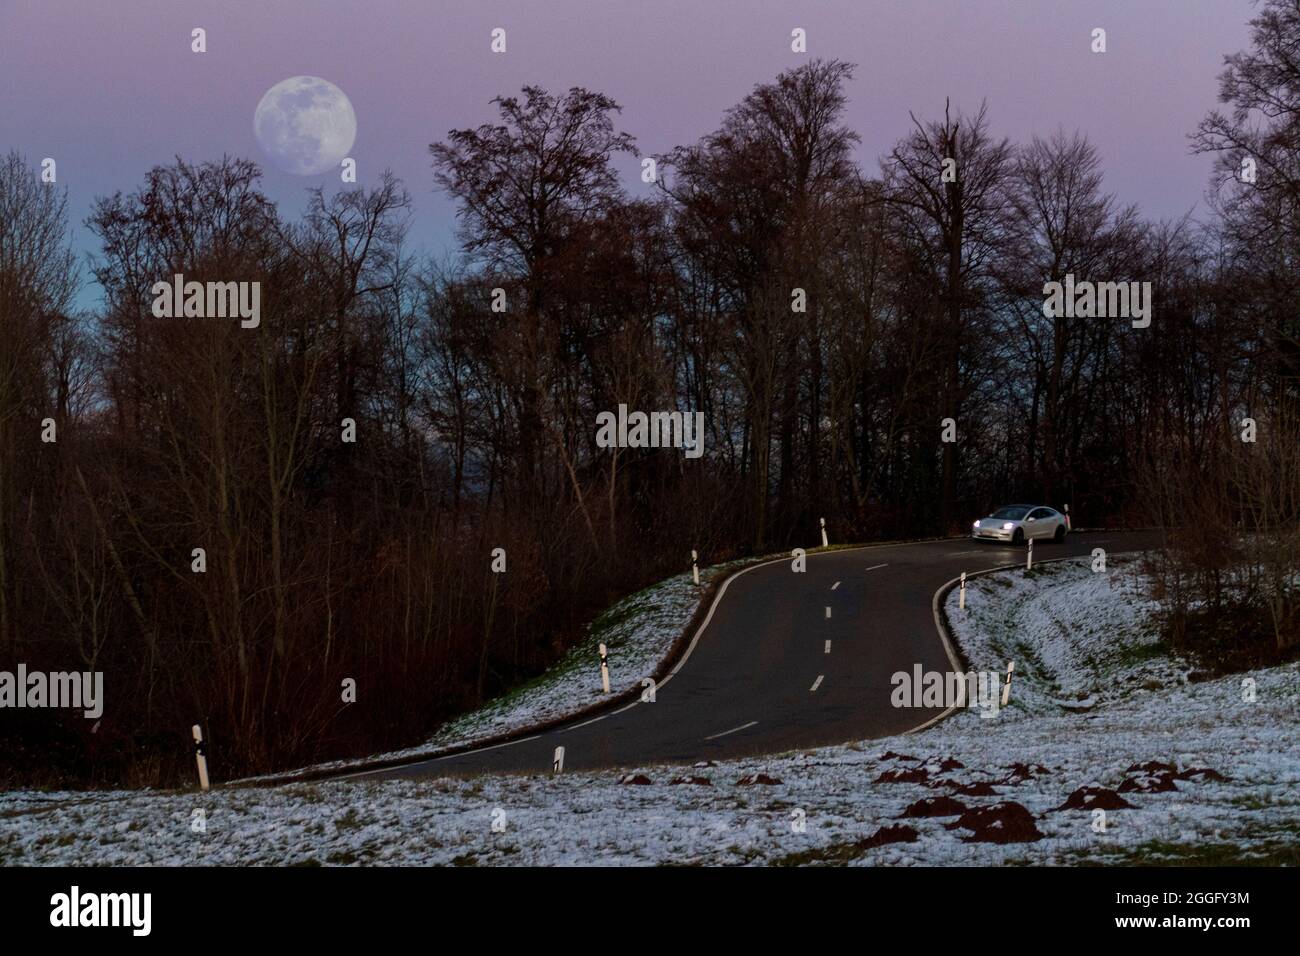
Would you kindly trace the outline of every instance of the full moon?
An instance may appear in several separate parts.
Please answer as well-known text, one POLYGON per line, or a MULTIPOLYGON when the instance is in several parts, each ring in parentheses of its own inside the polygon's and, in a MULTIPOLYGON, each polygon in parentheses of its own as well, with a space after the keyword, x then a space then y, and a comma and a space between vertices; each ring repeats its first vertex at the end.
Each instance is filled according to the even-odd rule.
POLYGON ((297 175, 318 175, 338 166, 354 145, 357 126, 355 113, 349 99, 339 87, 319 77, 296 76, 275 84, 262 97, 255 111, 254 130, 260 146, 280 170, 297 175))

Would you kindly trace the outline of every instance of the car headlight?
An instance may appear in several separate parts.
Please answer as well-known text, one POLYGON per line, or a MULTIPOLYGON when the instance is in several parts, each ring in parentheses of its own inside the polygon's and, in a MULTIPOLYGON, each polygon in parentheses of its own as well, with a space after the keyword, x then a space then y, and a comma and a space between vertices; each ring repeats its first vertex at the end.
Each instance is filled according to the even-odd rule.
POLYGON ((980 520, 975 520, 973 523, 973 527, 977 529, 980 527, 980 520))
POLYGON ((1002 525, 1002 530, 1008 531, 1014 528, 1014 522, 1007 522, 1002 525))

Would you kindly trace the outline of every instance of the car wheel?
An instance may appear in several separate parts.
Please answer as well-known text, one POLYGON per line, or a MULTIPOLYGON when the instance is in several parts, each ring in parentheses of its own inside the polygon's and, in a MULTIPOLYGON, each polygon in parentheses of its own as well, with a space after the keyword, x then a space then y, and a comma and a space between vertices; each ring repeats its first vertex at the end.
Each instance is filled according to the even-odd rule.
POLYGON ((1014 546, 1022 546, 1025 542, 1025 538, 1023 530, 1024 529, 1018 528, 1014 531, 1012 542, 1014 546))
POLYGON ((1054 539, 1055 543, 1061 543, 1065 540, 1066 532, 1064 525, 1059 525, 1054 534, 1054 539))

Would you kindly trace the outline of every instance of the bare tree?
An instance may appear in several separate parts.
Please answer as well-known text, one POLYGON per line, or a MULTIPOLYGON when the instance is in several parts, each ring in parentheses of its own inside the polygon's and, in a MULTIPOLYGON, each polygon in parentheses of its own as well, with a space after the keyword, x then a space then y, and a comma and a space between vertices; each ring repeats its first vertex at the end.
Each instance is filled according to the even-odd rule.
MULTIPOLYGON (((960 422, 968 385, 964 380, 962 358, 979 340, 976 321, 984 311, 985 286, 993 258, 1003 240, 1010 204, 1008 185, 1013 169, 1013 151, 1007 139, 995 140, 989 130, 985 104, 972 117, 953 116, 946 105, 943 120, 922 124, 913 117, 914 133, 896 145, 884 165, 887 201, 901 213, 900 224, 935 286, 935 321, 939 322, 943 356, 935 383, 940 417, 960 422)), ((952 530, 956 518, 959 458, 957 441, 942 443, 940 525, 946 531, 952 530)), ((932 426, 937 438, 940 424, 932 426)))

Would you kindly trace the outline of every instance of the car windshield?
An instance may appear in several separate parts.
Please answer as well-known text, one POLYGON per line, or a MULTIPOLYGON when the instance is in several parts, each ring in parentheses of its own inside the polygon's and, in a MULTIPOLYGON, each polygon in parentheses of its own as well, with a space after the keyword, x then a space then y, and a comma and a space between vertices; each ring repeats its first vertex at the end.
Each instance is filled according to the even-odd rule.
POLYGON ((1025 517, 1029 509, 1022 507, 1003 507, 994 512, 990 517, 999 519, 1020 520, 1025 517))

